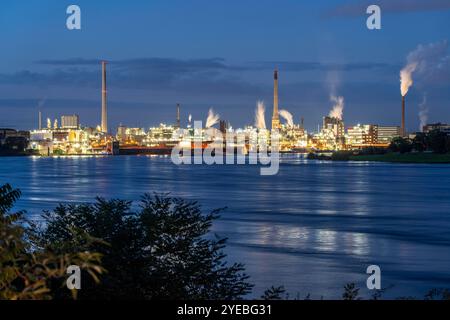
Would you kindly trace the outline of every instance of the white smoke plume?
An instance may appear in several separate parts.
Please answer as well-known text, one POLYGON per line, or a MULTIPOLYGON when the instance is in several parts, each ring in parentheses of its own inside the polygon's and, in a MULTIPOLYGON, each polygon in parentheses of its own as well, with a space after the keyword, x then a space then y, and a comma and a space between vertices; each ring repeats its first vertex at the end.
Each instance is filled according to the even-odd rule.
POLYGON ((419 130, 422 131, 424 126, 427 124, 428 120, 428 115, 429 109, 427 103, 427 95, 426 92, 423 96, 422 102, 419 105, 419 112, 420 126, 419 130))
POLYGON ((344 101, 344 97, 340 96, 336 96, 332 94, 330 97, 330 101, 334 103, 333 107, 329 114, 330 118, 331 117, 337 118, 341 120, 343 119, 344 101))
POLYGON ((262 101, 258 101, 257 103, 257 107, 255 113, 255 126, 259 129, 266 129, 265 114, 265 109, 264 102, 262 101))
POLYGON ((294 126, 293 117, 291 113, 286 110, 283 110, 283 109, 279 111, 279 115, 286 120, 286 122, 289 127, 293 127, 294 126))
POLYGON ((190 124, 192 120, 192 116, 190 113, 188 117, 188 121, 190 124))
POLYGON ((401 95, 405 96, 413 83, 413 74, 418 74, 425 81, 429 81, 436 77, 438 81, 441 76, 447 77, 450 72, 450 56, 448 53, 448 41, 443 41, 425 45, 420 45, 414 50, 408 54, 406 66, 400 71, 401 95))
POLYGON ((205 128, 209 128, 213 126, 219 122, 220 116, 219 114, 214 113, 214 111, 211 107, 208 112, 208 116, 206 122, 205 128))

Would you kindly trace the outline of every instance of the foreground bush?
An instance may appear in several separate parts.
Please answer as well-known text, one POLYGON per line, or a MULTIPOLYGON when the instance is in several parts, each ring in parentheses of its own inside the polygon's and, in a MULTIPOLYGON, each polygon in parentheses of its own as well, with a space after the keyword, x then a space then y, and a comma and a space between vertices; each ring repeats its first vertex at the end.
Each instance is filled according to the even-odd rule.
MULTIPOLYGON (((243 273, 244 269, 242 264, 226 265, 224 250, 226 239, 212 239, 206 237, 214 220, 218 217, 219 209, 204 215, 197 203, 162 195, 145 195, 140 202, 138 207, 132 207, 132 202, 120 200, 106 200, 98 198, 95 204, 69 205, 60 205, 52 212, 44 213, 46 228, 39 234, 41 243, 52 246, 58 253, 83 251, 85 250, 102 253, 102 265, 107 271, 98 286, 88 277, 83 277, 82 289, 79 294, 80 298, 89 299, 238 299, 250 292, 251 286, 247 281, 248 276, 243 273), (85 242, 84 232, 102 242, 85 242)), ((55 297, 62 298, 67 297, 67 291, 54 286, 55 297)))
POLYGON ((77 265, 90 274, 92 281, 98 280, 98 275, 102 272, 102 268, 98 265, 100 258, 99 254, 86 251, 79 251, 55 253, 48 247, 35 247, 30 240, 35 235, 24 228, 25 221, 23 217, 24 212, 11 213, 14 204, 20 196, 20 191, 14 189, 8 185, 0 186, 0 299, 16 300, 21 299, 52 299, 51 284, 64 287, 69 296, 76 297, 76 291, 70 292, 65 286, 66 270, 69 265, 77 265))

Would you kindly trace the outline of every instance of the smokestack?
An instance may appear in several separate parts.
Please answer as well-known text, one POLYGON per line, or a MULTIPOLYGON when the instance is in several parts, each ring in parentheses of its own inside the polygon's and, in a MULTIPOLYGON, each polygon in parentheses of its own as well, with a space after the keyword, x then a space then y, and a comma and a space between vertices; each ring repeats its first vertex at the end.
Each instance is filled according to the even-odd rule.
POLYGON ((180 125, 180 105, 178 102, 177 107, 177 126, 178 128, 182 127, 180 125))
POLYGON ((105 61, 101 61, 102 67, 102 111, 101 126, 101 130, 103 133, 107 133, 108 131, 107 116, 107 95, 106 74, 106 66, 107 62, 105 61))
POLYGON ((402 111, 401 128, 401 134, 403 138, 406 134, 405 125, 405 96, 402 96, 402 111))
POLYGON ((38 124, 39 130, 42 130, 42 113, 43 112, 39 111, 38 116, 38 124))
POLYGON ((281 128, 280 127, 279 113, 278 106, 278 70, 275 70, 274 73, 274 98, 273 109, 272 126, 272 130, 281 128))

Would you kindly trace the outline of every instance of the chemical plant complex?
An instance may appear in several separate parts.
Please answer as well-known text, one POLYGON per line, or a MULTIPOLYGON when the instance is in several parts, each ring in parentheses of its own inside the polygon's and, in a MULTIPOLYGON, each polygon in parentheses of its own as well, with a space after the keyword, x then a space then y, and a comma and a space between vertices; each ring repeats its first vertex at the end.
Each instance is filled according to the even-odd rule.
MULTIPOLYGON (((274 72, 274 83, 273 108, 270 128, 266 128, 265 119, 265 108, 262 102, 258 102, 255 117, 255 125, 242 128, 232 128, 227 121, 223 120, 211 109, 205 124, 200 124, 189 117, 183 126, 180 117, 180 104, 174 105, 174 123, 147 128, 134 128, 120 125, 114 135, 108 127, 107 86, 107 62, 101 62, 102 72, 102 96, 100 124, 95 128, 82 126, 78 114, 64 115, 59 119, 46 119, 44 124, 40 110, 38 116, 38 128, 31 131, 18 131, 11 129, 0 129, 0 145, 9 145, 11 152, 45 156, 64 155, 107 155, 130 154, 169 154, 174 146, 194 146, 194 141, 201 141, 202 148, 221 140, 224 148, 232 146, 235 152, 246 153, 250 151, 252 136, 256 136, 265 143, 270 144, 270 137, 275 130, 279 136, 279 152, 317 152, 360 149, 370 147, 387 148, 392 140, 397 137, 415 136, 413 132, 408 134, 405 129, 405 96, 402 92, 401 126, 385 126, 374 124, 361 124, 345 127, 343 117, 343 97, 331 97, 335 105, 329 115, 323 117, 323 122, 316 132, 306 132, 302 118, 299 124, 294 123, 292 115, 287 111, 278 109, 278 70, 274 72), (224 136, 234 136, 231 140, 224 136), (238 140, 239 135, 245 137, 238 140)), ((450 133, 450 125, 438 123, 424 126, 422 131, 440 130, 450 133)))

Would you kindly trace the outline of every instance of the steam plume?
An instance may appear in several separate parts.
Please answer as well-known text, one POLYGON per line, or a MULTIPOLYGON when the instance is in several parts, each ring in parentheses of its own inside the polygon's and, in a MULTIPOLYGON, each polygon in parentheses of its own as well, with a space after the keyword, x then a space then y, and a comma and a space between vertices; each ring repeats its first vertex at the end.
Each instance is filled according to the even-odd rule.
POLYGON ((420 45, 414 50, 408 54, 406 66, 400 71, 401 91, 401 95, 405 96, 413 83, 413 74, 417 73, 425 81, 433 80, 435 77, 438 82, 440 77, 447 77, 450 72, 450 56, 448 53, 448 41, 443 41, 424 45, 420 45))
POLYGON ((422 102, 419 104, 420 112, 419 110, 420 127, 420 131, 422 131, 424 126, 427 124, 428 120, 428 114, 429 110, 427 104, 427 95, 425 94, 424 93, 422 102))
POLYGON ((330 97, 330 101, 334 103, 334 105, 332 109, 329 114, 330 117, 338 118, 338 119, 342 120, 343 116, 344 104, 344 97, 340 96, 336 96, 332 94, 330 97))
POLYGON ((219 122, 220 116, 219 114, 215 114, 213 109, 211 108, 210 107, 208 114, 208 116, 206 122, 206 128, 209 128, 213 126, 219 122))
POLYGON ((259 129, 266 129, 265 116, 265 107, 263 101, 258 101, 257 103, 257 107, 255 113, 255 126, 259 129))
POLYGON ((190 114, 189 113, 188 120, 190 124, 192 120, 192 115, 190 114))
POLYGON ((39 100, 38 103, 38 109, 41 109, 45 104, 47 99, 46 97, 44 98, 39 100))
POLYGON ((279 111, 280 116, 286 120, 287 124, 289 127, 293 127, 294 125, 293 121, 293 117, 291 113, 286 110, 283 110, 283 109, 279 111))

